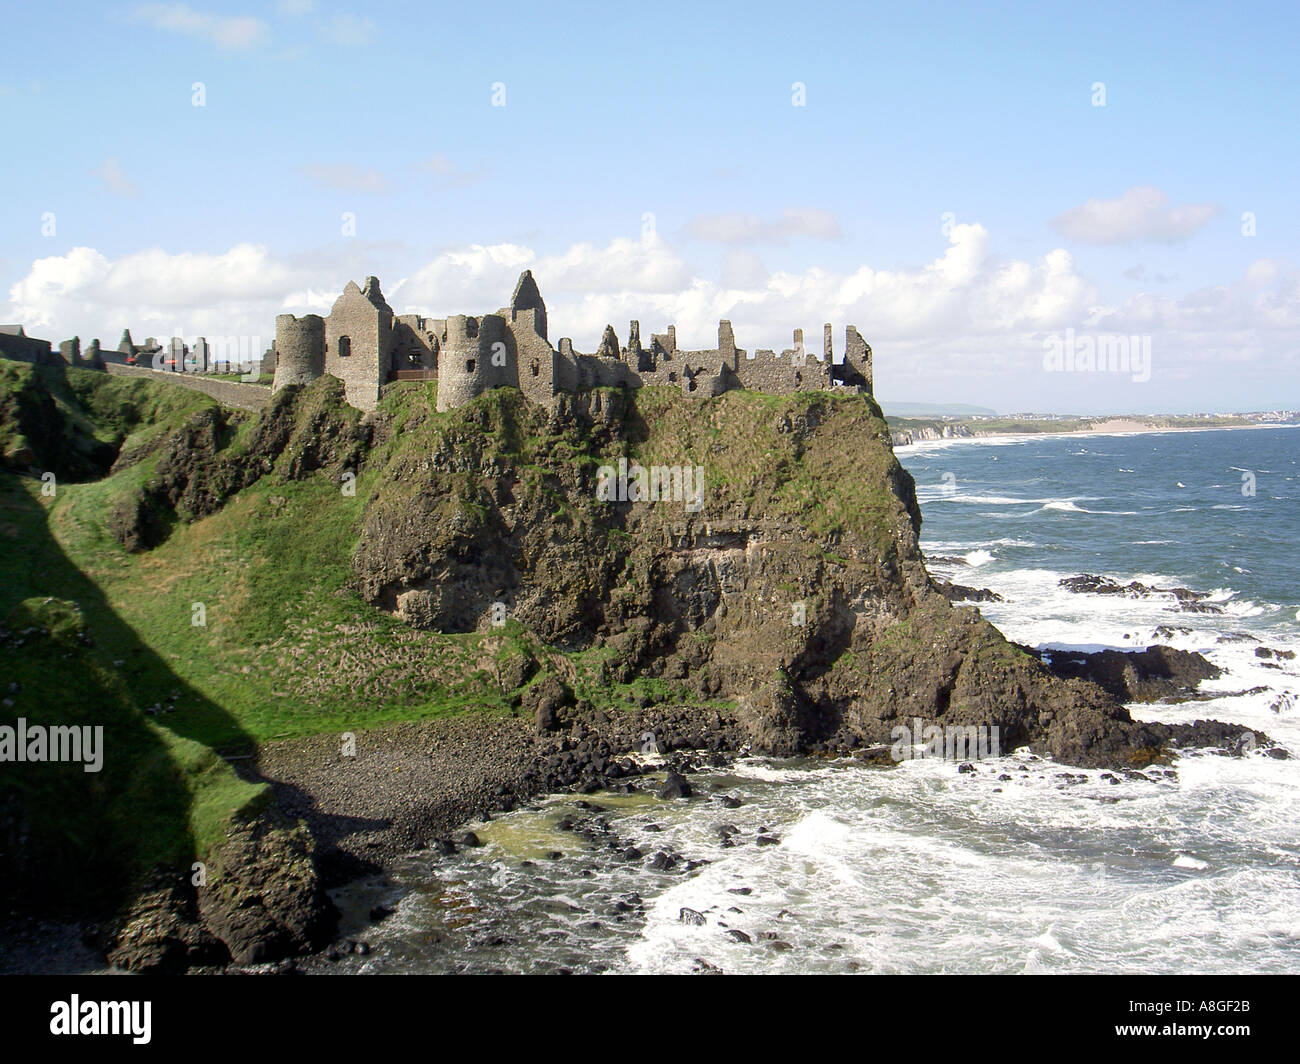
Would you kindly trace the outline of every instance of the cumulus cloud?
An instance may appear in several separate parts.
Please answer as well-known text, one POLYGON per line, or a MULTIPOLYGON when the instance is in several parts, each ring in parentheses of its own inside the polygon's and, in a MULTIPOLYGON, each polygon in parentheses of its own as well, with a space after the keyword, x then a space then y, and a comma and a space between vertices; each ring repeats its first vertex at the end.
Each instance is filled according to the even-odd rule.
POLYGON ((201 13, 183 3, 153 3, 136 6, 132 17, 157 29, 205 39, 221 48, 242 49, 263 45, 269 41, 269 27, 262 19, 252 16, 218 16, 201 13))
MULTIPOLYGON (((843 270, 767 271, 752 253, 723 267, 720 277, 701 276, 668 242, 653 233, 544 254, 522 244, 471 245, 442 252, 402 278, 387 277, 385 292, 398 313, 481 314, 505 305, 521 270, 532 269, 547 301, 553 342, 570 335, 579 350, 593 351, 607 322, 625 339, 629 319, 641 321, 643 338, 674 323, 683 349, 713 346, 719 318, 731 319, 741 347, 783 349, 798 326, 818 352, 822 322, 835 323, 836 350, 842 350, 844 324, 857 324, 876 352, 880 394, 1014 402, 1019 409, 1083 409, 1086 403, 1142 410, 1167 383, 1199 377, 1203 391, 1220 394, 1206 381, 1228 362, 1264 375, 1286 373, 1300 350, 1300 272, 1292 262, 1261 258, 1234 280, 1174 296, 1140 292, 1116 305, 1106 305, 1067 251, 1056 248, 1033 260, 999 258, 983 225, 954 225, 945 248, 929 262, 907 268, 881 269, 865 264, 843 270), (1156 386, 1043 372, 1044 339, 1066 330, 1151 336, 1156 386), (1138 390, 1116 399, 1120 385, 1138 390)), ((155 248, 112 260, 88 247, 36 261, 11 289, 0 319, 26 323, 30 334, 58 340, 74 334, 114 341, 124 326, 141 335, 250 335, 270 343, 277 313, 327 312, 348 279, 385 271, 383 260, 394 249, 371 249, 365 264, 319 255, 277 257, 261 245, 241 244, 219 254, 173 254, 155 248)))
POLYGON ((387 190, 388 186, 387 180, 374 168, 364 170, 352 164, 342 164, 308 164, 297 167, 297 172, 311 180, 330 189, 353 192, 382 192, 387 190))
POLYGON ((720 280, 697 276, 672 246, 654 233, 637 240, 616 239, 603 246, 580 242, 560 254, 540 255, 521 245, 480 246, 444 253, 409 278, 400 291, 411 310, 438 315, 468 308, 501 306, 521 269, 531 268, 543 290, 554 326, 579 342, 594 345, 606 323, 614 323, 622 335, 627 319, 638 318, 648 330, 658 331, 674 322, 683 347, 710 345, 720 317, 733 320, 741 346, 778 348, 788 345, 793 326, 816 331, 824 321, 869 325, 873 336, 896 340, 925 338, 948 333, 1005 335, 1012 331, 1054 328, 1085 316, 1097 299, 1093 287, 1076 273, 1071 255, 1057 249, 1036 262, 996 262, 989 255, 989 234, 981 225, 955 225, 946 251, 929 264, 910 270, 880 270, 864 265, 846 273, 813 268, 800 273, 768 272, 752 254, 726 262, 720 280))
POLYGON ((728 244, 753 243, 787 243, 791 238, 803 236, 826 240, 837 239, 841 233, 839 221, 833 212, 816 209, 786 209, 778 219, 763 219, 756 215, 728 212, 695 216, 686 223, 685 232, 690 239, 728 244))
POLYGON ((1185 240, 1203 227, 1222 211, 1215 204, 1197 204, 1171 205, 1165 192, 1156 187, 1132 187, 1117 199, 1090 199, 1084 205, 1072 208, 1057 216, 1052 223, 1063 237, 1091 244, 1118 244, 1142 241, 1170 244, 1185 240))
POLYGON ((311 279, 303 268, 294 269, 274 259, 263 245, 239 244, 220 254, 170 253, 155 248, 111 260, 92 248, 76 247, 64 255, 35 260, 27 274, 10 288, 7 319, 27 323, 31 334, 60 338, 75 334, 114 342, 124 327, 144 335, 257 335, 268 344, 274 333, 274 315, 280 312, 285 294, 295 287, 305 287, 311 279))

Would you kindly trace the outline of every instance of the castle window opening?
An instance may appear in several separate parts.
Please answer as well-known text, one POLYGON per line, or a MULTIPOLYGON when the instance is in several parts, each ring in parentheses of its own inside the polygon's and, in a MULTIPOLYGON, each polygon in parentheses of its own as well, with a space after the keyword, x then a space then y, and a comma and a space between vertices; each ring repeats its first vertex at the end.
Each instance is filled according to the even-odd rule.
POLYGON ((466 373, 473 373, 475 370, 476 361, 473 359, 468 359, 466 362, 466 373))
POLYGON ((338 357, 349 357, 351 354, 351 346, 350 337, 346 336, 339 336, 337 345, 338 357))
POLYGON ((538 377, 540 373, 540 367, 537 360, 533 360, 531 364, 532 377, 538 377))

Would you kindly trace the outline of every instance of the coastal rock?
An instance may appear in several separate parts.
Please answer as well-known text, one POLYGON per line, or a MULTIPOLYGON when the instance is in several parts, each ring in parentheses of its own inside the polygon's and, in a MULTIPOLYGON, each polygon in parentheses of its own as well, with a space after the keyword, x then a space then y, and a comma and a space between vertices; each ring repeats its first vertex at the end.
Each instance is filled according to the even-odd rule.
POLYGON ((560 727, 564 711, 575 703, 573 691, 557 677, 548 675, 525 689, 521 702, 521 708, 532 716, 539 733, 553 731, 560 727))
POLYGON ((100 932, 100 946, 108 963, 114 967, 138 973, 181 973, 191 966, 222 965, 230 959, 230 952, 224 944, 200 926, 193 892, 181 876, 160 871, 151 884, 143 887, 128 906, 100 932))
POLYGON ((318 876, 314 862, 315 842, 305 826, 269 816, 233 826, 224 845, 218 850, 208 874, 207 885, 198 888, 198 909, 204 926, 225 944, 233 961, 242 964, 277 960, 321 947, 328 941, 337 915, 318 876))
POLYGON ((1166 588, 1145 585, 1134 580, 1125 586, 1111 578, 1093 574, 1083 574, 1060 579, 1057 584, 1067 590, 1077 593, 1116 595, 1131 598, 1144 598, 1159 595, 1172 595, 1175 601, 1176 608, 1184 612, 1221 614, 1224 610, 1220 606, 1204 601, 1210 597, 1209 593, 1196 591, 1184 587, 1166 588))
POLYGON ((693 794, 690 784, 681 774, 674 771, 669 771, 663 784, 657 792, 657 797, 663 799, 688 798, 693 794))
POLYGON ((935 578, 934 583, 935 589, 952 603, 971 601, 978 602, 999 602, 1004 601, 1000 595, 990 590, 965 586, 935 578))
POLYGON ((1106 650, 1098 652, 1064 650, 1043 651, 1042 656, 1054 673, 1065 678, 1081 678, 1093 681, 1115 697, 1128 702, 1185 701, 1195 697, 1197 688, 1202 680, 1219 678, 1223 671, 1200 654, 1157 644, 1141 651, 1106 650))

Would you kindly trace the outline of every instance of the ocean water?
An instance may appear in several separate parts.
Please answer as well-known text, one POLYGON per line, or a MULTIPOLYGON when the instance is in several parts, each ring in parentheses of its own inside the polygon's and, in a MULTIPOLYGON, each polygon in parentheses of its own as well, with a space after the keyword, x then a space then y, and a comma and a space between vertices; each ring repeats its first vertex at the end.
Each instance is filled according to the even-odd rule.
MULTIPOLYGON (((845 762, 744 760, 726 769, 692 776, 698 798, 668 803, 643 795, 587 795, 593 811, 562 795, 475 826, 485 845, 445 859, 416 853, 403 861, 385 895, 394 915, 361 933, 372 952, 339 963, 359 971, 687 972, 708 966, 728 972, 1300 972, 1300 759, 1280 761, 1256 752, 1238 760, 1200 752, 1132 779, 1070 768, 1008 750, 963 774, 952 761, 914 760, 884 771, 845 762), (647 862, 657 850, 680 855, 675 867, 657 872, 647 862), (560 830, 565 814, 586 821, 589 834, 560 830), (703 923, 682 921, 683 908, 702 914, 703 923), (719 827, 736 828, 725 846, 719 827)), ((1054 647, 1142 647, 1158 640, 1201 652, 1226 670, 1203 702, 1132 707, 1135 717, 1175 721, 1214 716, 1265 732, 1300 755, 1300 659, 1260 659, 1257 646, 1300 652, 1300 431, 1282 429, 945 441, 898 450, 917 482, 924 520, 922 544, 937 575, 999 592, 1006 602, 982 604, 981 611, 1015 641, 1054 647), (1058 581, 1081 572, 1208 592, 1219 613, 1180 613, 1171 595, 1135 599, 1070 593, 1058 581)))

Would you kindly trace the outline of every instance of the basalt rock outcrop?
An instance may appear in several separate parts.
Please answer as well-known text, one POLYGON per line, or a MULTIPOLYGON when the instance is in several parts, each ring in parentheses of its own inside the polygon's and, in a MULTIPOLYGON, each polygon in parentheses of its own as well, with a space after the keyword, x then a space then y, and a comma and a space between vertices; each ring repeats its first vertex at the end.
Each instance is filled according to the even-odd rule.
POLYGON ((1197 591, 1182 587, 1166 588, 1145 585, 1135 580, 1125 585, 1109 577, 1093 574, 1081 574, 1061 579, 1058 585, 1072 592, 1105 595, 1116 595, 1131 598, 1146 598, 1163 595, 1172 595, 1176 609, 1183 612, 1204 613, 1223 613, 1222 607, 1206 601, 1210 596, 1208 592, 1197 591))
POLYGON ((1045 652, 1049 666, 1057 675, 1067 678, 1086 678, 1096 683, 1115 697, 1128 702, 1184 701, 1194 697, 1201 680, 1217 679, 1223 671, 1200 654, 1162 645, 1156 645, 1140 651, 1105 650, 1096 652, 1057 650, 1045 652))
POLYGON ((280 960, 319 948, 329 940, 337 915, 316 868, 316 843, 305 827, 273 812, 235 824, 200 882, 161 870, 99 934, 98 943, 110 965, 134 972, 179 972, 198 967, 257 964, 280 960))
POLYGON ((610 681, 649 676, 685 681, 703 699, 730 702, 756 749, 781 754, 886 742, 900 720, 999 727, 1003 750, 1026 744, 1075 765, 1114 764, 1156 757, 1168 738, 1133 720, 1113 695, 1092 682, 1060 679, 1034 657, 1011 645, 973 609, 953 606, 927 574, 917 543, 920 515, 911 478, 894 458, 887 428, 871 398, 824 395, 777 400, 739 392, 688 409, 643 391, 635 396, 596 392, 546 411, 504 391, 446 415, 424 412, 403 424, 404 446, 379 455, 381 488, 369 502, 353 563, 359 592, 378 607, 446 632, 487 628, 498 610, 555 648, 603 648, 610 681), (599 502, 598 482, 621 459, 643 468, 698 467, 708 479, 702 499, 599 502))
MULTIPOLYGON (((193 521, 219 511, 230 497, 273 471, 286 480, 300 480, 321 470, 337 477, 359 469, 371 437, 371 426, 344 404, 342 383, 327 377, 308 393, 294 387, 280 391, 248 431, 247 441, 240 447, 232 446, 240 427, 250 418, 247 414, 211 406, 192 415, 175 430, 152 441, 147 452, 157 457, 152 476, 139 488, 116 499, 108 518, 108 531, 129 551, 149 549, 160 543, 176 520, 193 521)), ((145 454, 136 450, 119 460, 119 465, 141 460, 145 454)))

